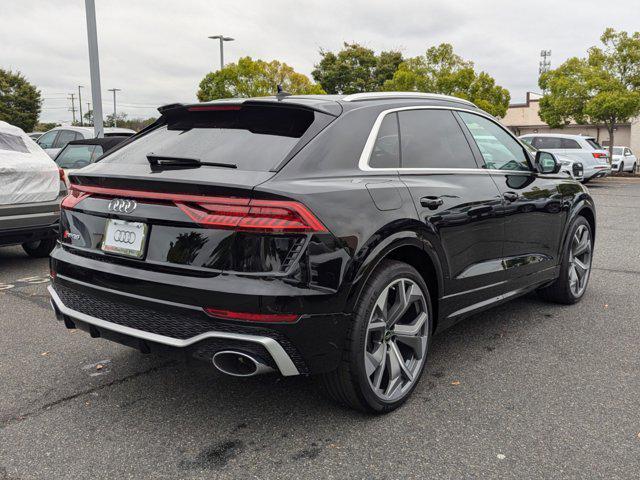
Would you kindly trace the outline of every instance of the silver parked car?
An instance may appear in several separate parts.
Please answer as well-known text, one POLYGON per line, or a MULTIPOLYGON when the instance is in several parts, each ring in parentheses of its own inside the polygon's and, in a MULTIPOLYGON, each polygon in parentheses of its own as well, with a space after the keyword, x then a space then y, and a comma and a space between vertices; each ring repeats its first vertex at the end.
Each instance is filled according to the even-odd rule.
POLYGON ((0 199, 0 246, 20 244, 28 255, 35 257, 47 257, 55 245, 60 215, 60 202, 67 193, 67 189, 62 177, 62 171, 32 139, 22 130, 5 122, 0 121, 0 199))
POLYGON ((635 172, 636 170, 638 161, 636 156, 633 153, 630 148, 621 146, 613 146, 613 155, 611 165, 613 171, 624 172, 635 172))
MULTIPOLYGON (((60 127, 56 127, 43 134, 37 140, 37 142, 51 158, 55 158, 59 151, 71 141, 95 138, 94 127, 64 126, 60 127)), ((112 127, 103 128, 105 137, 114 136, 130 136, 135 134, 134 130, 126 128, 112 127)))
POLYGON ((581 135, 559 134, 554 133, 550 134, 529 134, 518 137, 523 141, 531 145, 536 149, 546 151, 579 161, 584 166, 583 181, 585 183, 593 179, 606 176, 611 173, 611 167, 608 161, 609 160, 607 151, 597 142, 595 138, 581 135))

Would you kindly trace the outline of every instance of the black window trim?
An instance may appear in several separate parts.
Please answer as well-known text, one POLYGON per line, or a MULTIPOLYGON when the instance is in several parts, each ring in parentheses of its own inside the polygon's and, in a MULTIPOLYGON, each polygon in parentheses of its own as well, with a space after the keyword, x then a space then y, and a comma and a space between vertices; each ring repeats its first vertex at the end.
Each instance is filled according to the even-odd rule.
MULTIPOLYGON (((455 112, 464 112, 474 114, 485 118, 492 122, 504 131, 521 146, 529 164, 530 171, 517 171, 509 172, 513 174, 526 174, 533 173, 532 162, 532 158, 520 140, 509 130, 503 126, 494 118, 490 115, 480 110, 468 109, 459 107, 455 107, 435 105, 414 105, 414 106, 391 108, 383 111, 379 113, 370 131, 359 159, 358 164, 358 168, 362 171, 376 173, 386 173, 390 172, 406 174, 421 174, 425 173, 442 174, 463 173, 480 174, 499 173, 503 174, 507 171, 488 169, 479 167, 471 168, 405 167, 380 167, 378 168, 369 166, 369 161, 375 144, 380 127, 386 115, 402 111, 431 109, 438 110, 447 110, 455 112)), ((472 145, 471 149, 475 157, 476 153, 472 145)), ((467 127, 463 128, 463 134, 467 127)))

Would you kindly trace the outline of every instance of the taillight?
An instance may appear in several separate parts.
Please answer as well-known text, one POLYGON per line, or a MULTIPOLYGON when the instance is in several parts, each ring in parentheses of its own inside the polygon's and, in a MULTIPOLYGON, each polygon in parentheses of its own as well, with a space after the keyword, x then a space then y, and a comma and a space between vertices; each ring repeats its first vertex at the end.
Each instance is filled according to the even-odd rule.
POLYGON ((607 159, 608 157, 609 156, 605 153, 593 152, 592 154, 594 158, 602 158, 607 159))
POLYGON ((235 199, 220 198, 216 202, 206 203, 197 203, 194 207, 182 202, 176 202, 177 206, 196 223, 208 228, 229 228, 237 230, 277 232, 322 232, 327 230, 323 224, 303 205, 297 202, 290 201, 235 199))
POLYGON ((280 322, 291 323, 297 321, 300 315, 294 314, 269 314, 259 313, 237 312, 226 310, 217 309, 205 306, 204 311, 209 315, 217 318, 226 319, 247 321, 256 322, 276 323, 280 322))
POLYGON ((61 204, 61 208, 70 209, 74 208, 78 203, 89 196, 91 194, 83 192, 72 186, 69 191, 68 195, 62 200, 61 204))
POLYGON ((65 181, 65 173, 63 169, 62 168, 58 168, 59 172, 59 177, 61 181, 65 181))

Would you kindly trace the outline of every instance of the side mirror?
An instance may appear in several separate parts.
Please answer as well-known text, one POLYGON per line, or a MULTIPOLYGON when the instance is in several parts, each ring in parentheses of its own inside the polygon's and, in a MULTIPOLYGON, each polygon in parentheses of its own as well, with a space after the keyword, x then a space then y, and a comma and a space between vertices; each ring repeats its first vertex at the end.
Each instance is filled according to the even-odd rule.
POLYGON ((536 167, 539 173, 546 174, 557 174, 560 170, 561 166, 554 154, 544 151, 536 151, 535 161, 536 167))

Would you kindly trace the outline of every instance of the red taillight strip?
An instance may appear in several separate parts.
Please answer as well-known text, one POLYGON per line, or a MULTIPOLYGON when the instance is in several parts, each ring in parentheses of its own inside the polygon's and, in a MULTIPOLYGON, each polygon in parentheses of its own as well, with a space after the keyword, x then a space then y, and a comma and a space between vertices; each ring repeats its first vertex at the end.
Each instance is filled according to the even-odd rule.
POLYGON ((219 318, 226 319, 239 320, 257 322, 277 323, 278 322, 291 323, 297 321, 300 315, 295 314, 267 314, 259 313, 237 312, 227 310, 217 309, 209 307, 202 308, 208 315, 219 318))
POLYGON ((73 184, 71 188, 72 195, 76 195, 82 192, 83 196, 71 205, 62 204, 66 208, 71 208, 83 198, 92 194, 114 197, 120 196, 129 198, 171 201, 178 207, 193 221, 203 226, 211 228, 232 228, 279 232, 327 232, 326 227, 302 204, 294 201, 272 200, 265 200, 231 197, 218 197, 201 195, 155 192, 80 185, 73 184), (196 204, 198 208, 187 204, 196 204))

